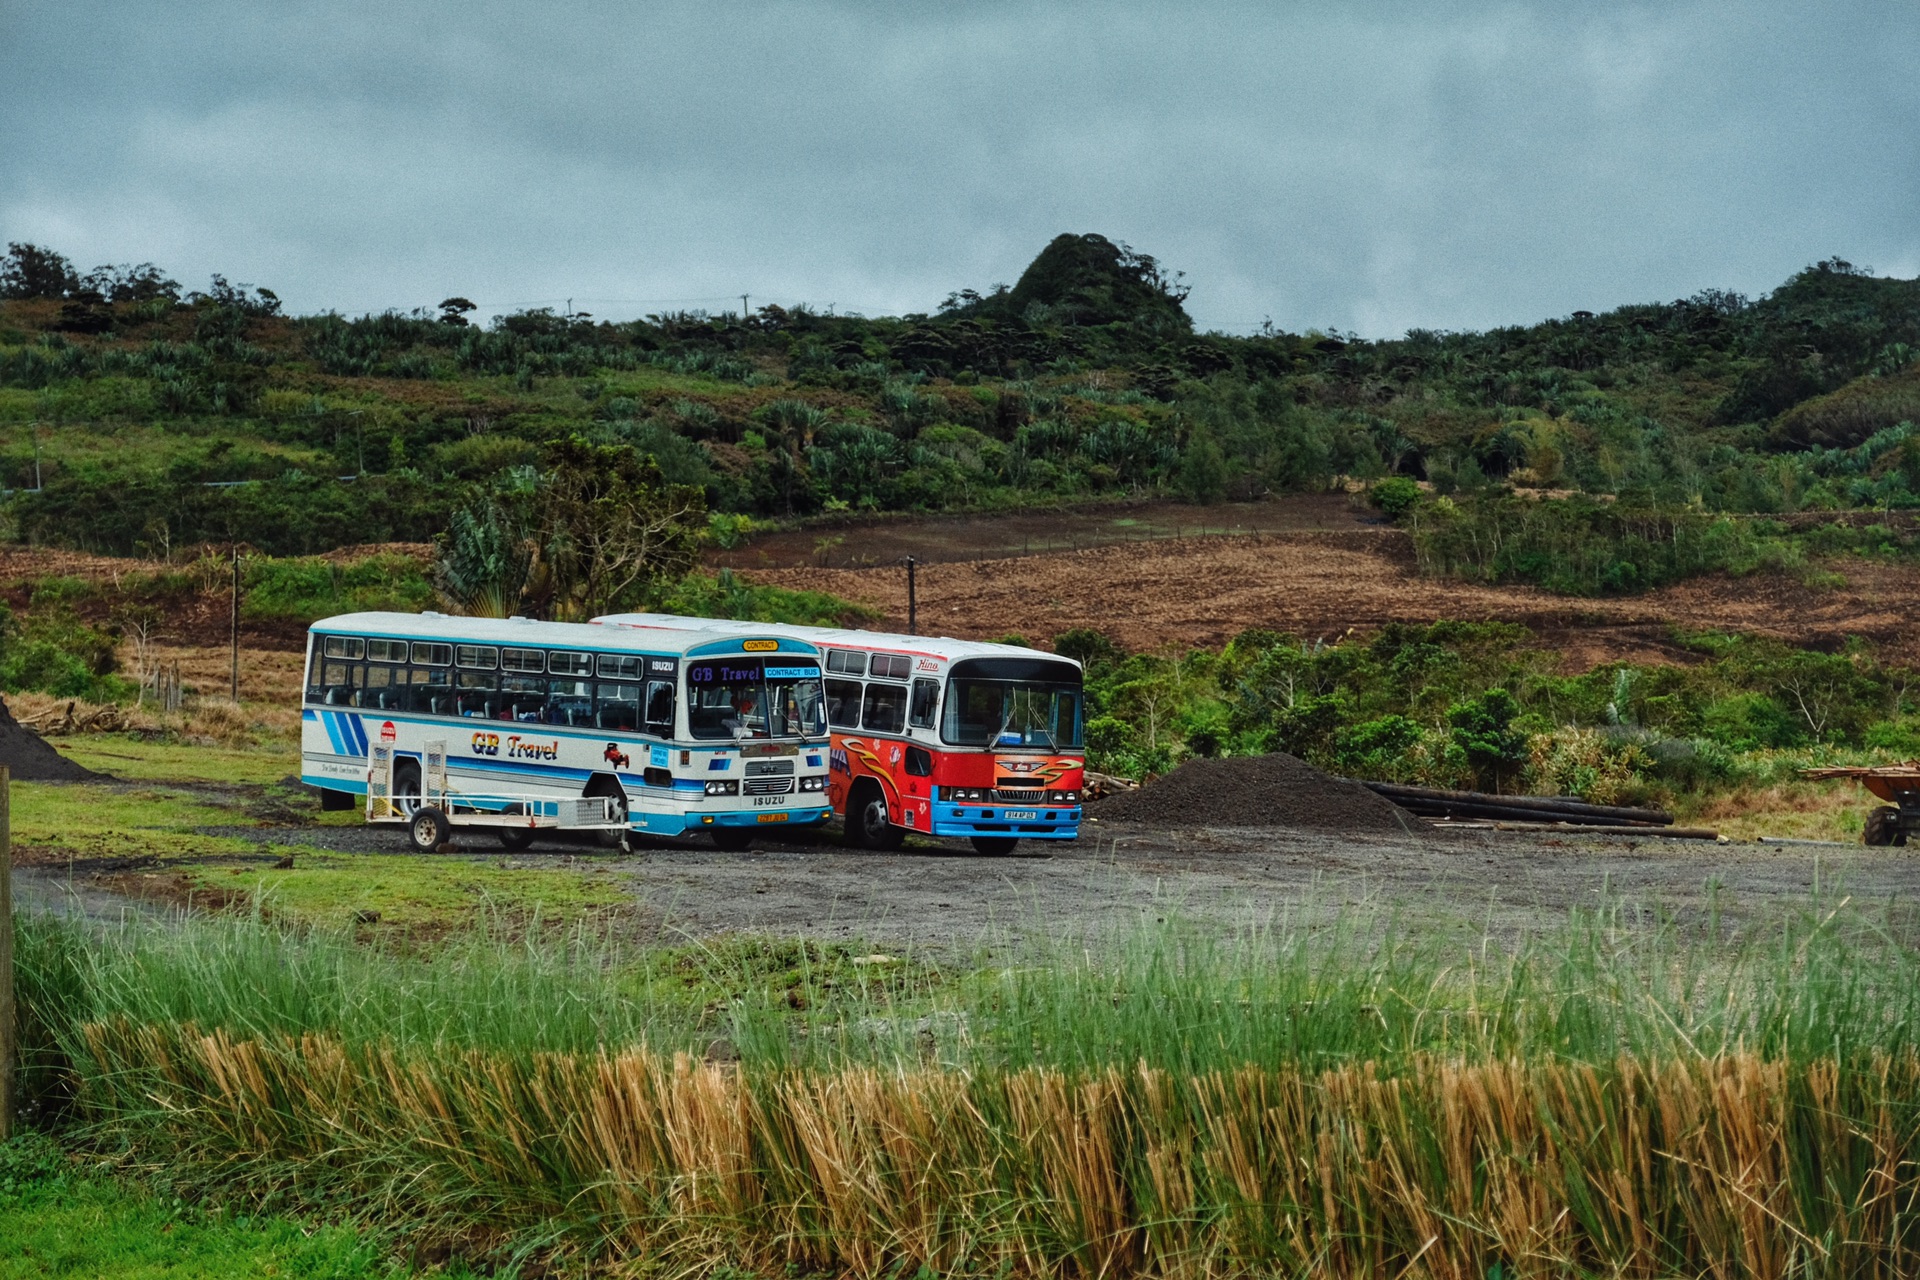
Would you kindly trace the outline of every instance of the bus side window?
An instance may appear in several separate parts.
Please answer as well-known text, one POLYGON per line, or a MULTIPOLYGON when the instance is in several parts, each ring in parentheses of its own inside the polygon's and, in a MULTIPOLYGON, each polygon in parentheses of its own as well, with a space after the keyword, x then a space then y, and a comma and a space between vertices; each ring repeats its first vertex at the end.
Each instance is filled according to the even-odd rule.
POLYGON ((496 685, 497 677, 490 672, 461 670, 457 674, 456 714, 467 717, 490 718, 496 713, 498 698, 496 685))
POLYGON ((365 670, 366 674, 364 685, 357 693, 353 704, 363 709, 388 710, 398 709, 398 701, 394 686, 406 677, 404 671, 399 672, 397 680, 395 668, 371 663, 365 670))
POLYGON ((645 706, 645 732, 651 736, 666 738, 673 738, 674 724, 674 703, 675 687, 672 681, 657 680, 648 682, 645 706))
POLYGON ((933 758, 930 752, 923 748, 915 746, 908 746, 905 753, 905 771, 909 776, 930 777, 933 772, 933 758))
POLYGON ((330 661, 325 663, 322 674, 323 700, 326 705, 339 706, 351 705, 355 691, 361 686, 363 678, 362 667, 356 663, 330 661))
POLYGON ((602 681, 597 684, 596 717, 598 727, 604 730, 632 732, 638 728, 640 685, 602 681))
POLYGON ((859 726, 862 689, 860 682, 827 679, 824 685, 830 727, 838 728, 855 728, 859 726))
POLYGON ((407 711, 438 715, 455 714, 451 683, 451 674, 447 669, 415 667, 409 673, 411 682, 405 691, 401 706, 407 711))
POLYGON ((828 651, 827 655, 826 670, 831 673, 861 676, 866 675, 866 656, 863 652, 837 649, 828 651))
POLYGON ((501 677, 503 699, 499 711, 500 717, 521 721, 539 721, 547 705, 547 682, 545 678, 508 674, 501 677))
POLYGON ((904 727, 907 691, 906 686, 875 683, 867 684, 861 725, 865 730, 888 733, 898 733, 904 727))
POLYGON ((593 725, 592 686, 586 679, 556 678, 551 681, 549 700, 545 714, 546 723, 573 726, 589 726, 593 725))
POLYGON ((911 726, 918 728, 932 728, 936 726, 939 686, 936 681, 928 679, 916 679, 913 684, 910 719, 911 726))

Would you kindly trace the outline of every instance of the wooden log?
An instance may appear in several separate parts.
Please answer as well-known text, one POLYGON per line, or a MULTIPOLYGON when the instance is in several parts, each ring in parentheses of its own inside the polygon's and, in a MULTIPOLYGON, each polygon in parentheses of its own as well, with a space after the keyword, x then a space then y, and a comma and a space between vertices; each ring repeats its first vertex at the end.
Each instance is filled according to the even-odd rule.
POLYGON ((1630 824, 1638 823, 1671 824, 1674 820, 1668 812, 1652 809, 1598 805, 1562 797, 1501 796, 1492 794, 1427 788, 1385 782, 1363 781, 1362 785, 1405 807, 1413 807, 1413 802, 1484 805, 1554 814, 1578 814, 1630 824))
POLYGON ((1591 814, 1586 812, 1531 808, 1474 802, 1429 800, 1413 798, 1386 797, 1400 807, 1420 816, 1440 818, 1469 818, 1497 820, 1554 822, 1585 826, 1627 826, 1655 830, 1669 824, 1646 822, 1629 822, 1612 816, 1591 814))

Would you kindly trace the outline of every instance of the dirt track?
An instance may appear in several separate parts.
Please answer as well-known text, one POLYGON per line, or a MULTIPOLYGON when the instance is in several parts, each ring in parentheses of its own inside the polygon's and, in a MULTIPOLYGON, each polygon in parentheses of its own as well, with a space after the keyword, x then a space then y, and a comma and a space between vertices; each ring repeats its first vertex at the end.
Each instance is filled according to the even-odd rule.
MULTIPOLYGON (((1372 925, 1490 929, 1497 936, 1561 923, 1572 906, 1596 906, 1608 894, 1699 918, 1718 885, 1717 906, 1730 924, 1803 906, 1817 881, 1829 893, 1841 888, 1860 906, 1920 895, 1920 858, 1906 851, 1809 844, 1741 844, 1462 830, 1364 838, 1285 828, 1211 827, 1177 832, 1095 821, 1077 843, 1025 842, 1012 857, 980 857, 960 842, 916 840, 891 855, 846 850, 827 832, 760 844, 744 853, 718 851, 704 840, 654 841, 627 854, 543 840, 529 854, 505 855, 483 833, 467 839, 460 857, 559 869, 586 861, 619 877, 631 889, 639 934, 660 941, 738 931, 961 949, 996 940, 1060 935, 1172 910, 1233 924, 1291 916, 1320 921, 1356 905, 1378 909, 1372 925)), ((227 828, 217 831, 294 849, 402 853, 398 832, 366 828, 227 828)), ((39 894, 58 892, 57 867, 46 867, 39 894)), ((117 912, 114 899, 97 895, 90 908, 117 912)))

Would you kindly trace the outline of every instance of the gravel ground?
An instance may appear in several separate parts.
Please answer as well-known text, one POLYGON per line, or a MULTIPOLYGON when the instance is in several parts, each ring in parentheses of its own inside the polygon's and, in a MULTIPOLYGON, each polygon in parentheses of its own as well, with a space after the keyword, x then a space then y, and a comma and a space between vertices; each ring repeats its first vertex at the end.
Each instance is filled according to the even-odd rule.
MULTIPOLYGON (((881 854, 841 848, 832 830, 761 842, 747 852, 720 852, 704 840, 652 841, 627 853, 544 839, 525 854, 506 854, 480 833, 456 856, 560 867, 588 860, 625 878, 645 916, 663 932, 697 936, 735 930, 960 947, 995 937, 1061 933, 1171 909, 1227 922, 1255 920, 1301 910, 1318 917, 1356 906, 1379 909, 1376 928, 1431 923, 1490 929, 1498 935, 1561 922, 1573 906, 1593 906, 1609 894, 1692 918, 1714 904, 1729 922, 1803 904, 1814 888, 1850 894, 1856 905, 1920 896, 1920 858, 1905 851, 1815 844, 1733 844, 1553 833, 1426 829, 1414 835, 1344 835, 1288 828, 1213 827, 1179 830, 1094 822, 1077 843, 1023 842, 1011 857, 981 857, 963 843, 911 840, 901 852, 881 854)), ((208 832, 340 852, 405 852, 397 828, 233 828, 208 832)))

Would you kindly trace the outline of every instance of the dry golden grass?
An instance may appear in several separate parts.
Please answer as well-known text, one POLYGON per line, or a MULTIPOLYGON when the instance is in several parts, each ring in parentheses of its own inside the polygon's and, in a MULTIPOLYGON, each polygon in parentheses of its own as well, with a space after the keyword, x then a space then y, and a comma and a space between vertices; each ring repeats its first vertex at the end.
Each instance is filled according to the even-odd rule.
POLYGON ((1859 843, 1865 814, 1881 803, 1856 784, 1849 782, 1786 781, 1763 786, 1747 786, 1702 797, 1683 797, 1676 810, 1684 824, 1713 827, 1732 840, 1751 840, 1762 836, 1859 843))
POLYGON ((457 1049, 413 1057, 318 1036, 248 1039, 190 1028, 99 1021, 86 1026, 80 1102, 98 1119, 138 1114, 149 1138, 248 1178, 331 1179, 369 1207, 432 1215, 449 1226, 566 1227, 576 1249, 649 1267, 807 1268, 872 1278, 909 1272, 1077 1277, 1323 1275, 1481 1280, 1489 1276, 1900 1276, 1920 1267, 1920 1239, 1909 1210, 1920 1190, 1920 1061, 1910 1056, 1790 1064, 1749 1054, 1589 1065, 1417 1058, 1397 1074, 1364 1063, 1321 1072, 1252 1066, 1185 1077, 1150 1069, 976 1071, 852 1066, 811 1074, 630 1052, 509 1056, 457 1049))
MULTIPOLYGON (((243 703, 290 707, 298 712, 305 661, 303 653, 243 648, 240 655, 240 695, 243 703)), ((178 663, 184 687, 208 699, 227 698, 231 689, 231 654, 226 647, 180 646, 156 643, 151 646, 147 660, 150 669, 178 663)), ((130 645, 121 647, 121 671, 134 677, 140 667, 130 645)))
POLYGON ((218 697, 192 697, 178 711, 162 712, 153 703, 104 705, 33 692, 7 693, 6 704, 18 720, 46 734, 66 737, 93 732, 129 732, 151 735, 170 735, 189 742, 241 749, 263 747, 283 748, 297 740, 300 721, 300 703, 269 701, 245 703, 238 707, 218 697))

